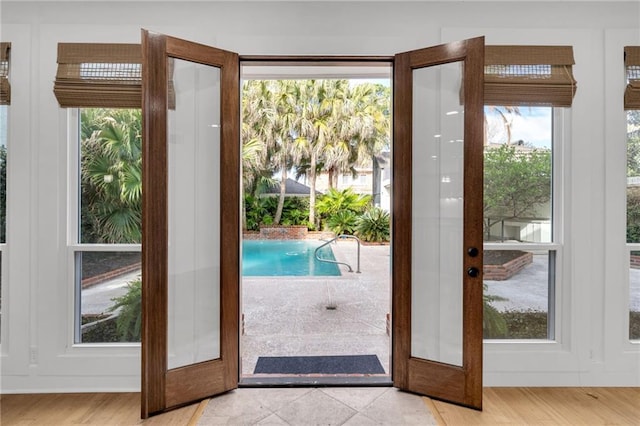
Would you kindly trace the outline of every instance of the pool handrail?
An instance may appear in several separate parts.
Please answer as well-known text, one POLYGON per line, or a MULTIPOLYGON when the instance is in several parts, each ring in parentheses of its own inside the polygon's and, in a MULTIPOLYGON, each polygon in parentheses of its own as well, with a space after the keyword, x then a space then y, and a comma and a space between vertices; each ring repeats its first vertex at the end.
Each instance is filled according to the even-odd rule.
POLYGON ((339 239, 344 239, 349 238, 357 240, 357 268, 356 273, 361 273, 360 268, 360 248, 361 240, 357 237, 353 235, 342 234, 327 241, 321 245, 316 248, 314 253, 315 257, 318 261, 336 264, 341 264, 346 266, 349 268, 349 272, 353 272, 352 267, 348 263, 327 259, 320 258, 318 255, 318 251, 322 248, 331 243, 339 239))

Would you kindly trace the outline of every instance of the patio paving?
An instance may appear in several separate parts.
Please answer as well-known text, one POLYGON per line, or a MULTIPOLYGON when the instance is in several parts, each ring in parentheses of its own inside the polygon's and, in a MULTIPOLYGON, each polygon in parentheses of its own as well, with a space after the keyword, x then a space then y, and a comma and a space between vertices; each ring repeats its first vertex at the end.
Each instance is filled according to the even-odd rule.
MULTIPOLYGON (((242 311, 244 315, 244 333, 241 337, 242 376, 251 375, 259 356, 361 355, 368 354, 377 355, 386 372, 389 373, 390 355, 390 340, 386 330, 386 316, 390 309, 390 246, 363 246, 361 248, 361 273, 347 272, 347 267, 341 266, 342 276, 330 277, 244 277, 242 281, 242 311)), ((349 263, 356 269, 356 258, 357 244, 352 241, 340 241, 331 245, 337 260, 349 263)))

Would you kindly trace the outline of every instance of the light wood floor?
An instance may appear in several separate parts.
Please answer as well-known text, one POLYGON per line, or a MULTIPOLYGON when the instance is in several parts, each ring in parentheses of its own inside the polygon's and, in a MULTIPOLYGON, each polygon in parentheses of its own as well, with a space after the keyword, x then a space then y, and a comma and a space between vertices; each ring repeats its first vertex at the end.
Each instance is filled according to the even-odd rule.
MULTIPOLYGON (((484 388, 484 408, 481 412, 425 398, 425 403, 430 407, 440 425, 640 425, 640 388, 484 388)), ((133 425, 137 424, 160 425, 188 425, 195 424, 204 404, 196 404, 143 421, 139 419, 139 393, 92 393, 88 394, 38 394, 0 395, 0 422, 3 426, 18 425, 133 425)))

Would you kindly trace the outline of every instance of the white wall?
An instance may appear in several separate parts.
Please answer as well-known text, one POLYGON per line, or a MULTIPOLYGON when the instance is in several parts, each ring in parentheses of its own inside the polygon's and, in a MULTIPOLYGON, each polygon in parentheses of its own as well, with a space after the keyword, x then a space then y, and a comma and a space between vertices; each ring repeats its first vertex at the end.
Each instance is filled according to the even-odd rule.
POLYGON ((139 42, 141 27, 247 54, 355 54, 386 55, 470 36, 486 35, 488 44, 573 44, 578 90, 566 130, 569 141, 565 153, 564 241, 561 288, 559 294, 561 330, 559 342, 485 343, 485 385, 625 385, 640 386, 640 348, 625 340, 628 291, 628 276, 624 241, 625 121, 621 100, 624 87, 623 45, 640 45, 640 4, 636 2, 390 2, 189 2, 56 2, 4 1, 0 3, 0 39, 12 42, 12 102, 9 121, 9 194, 8 207, 7 282, 3 282, 2 339, 2 392, 14 392, 139 390, 139 348, 135 346, 99 347, 73 347, 72 338, 73 287, 67 248, 67 123, 65 111, 59 108, 51 91, 56 69, 56 46, 58 42, 139 42))

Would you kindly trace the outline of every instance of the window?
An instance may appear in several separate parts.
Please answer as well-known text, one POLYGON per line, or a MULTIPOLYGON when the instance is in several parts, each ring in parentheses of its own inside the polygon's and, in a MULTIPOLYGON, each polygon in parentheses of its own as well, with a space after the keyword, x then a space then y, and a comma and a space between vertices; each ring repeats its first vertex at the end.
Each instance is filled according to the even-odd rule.
POLYGON ((8 113, 8 109, 11 99, 11 90, 9 82, 10 60, 10 55, 11 43, 4 42, 0 42, 0 320, 2 309, 2 299, 3 267, 4 258, 3 253, 6 247, 6 218, 7 162, 8 113))
POLYGON ((70 144, 69 155, 71 192, 69 210, 69 262, 74 284, 74 343, 135 342, 140 341, 141 247, 141 196, 142 192, 141 123, 141 68, 142 50, 138 44, 58 43, 58 66, 53 91, 61 107, 68 108, 70 121, 70 144))
POLYGON ((626 230, 627 246, 629 256, 629 340, 640 340, 640 110, 628 110, 627 115, 627 224, 626 230))
POLYGON ((561 109, 550 107, 527 107, 486 106, 485 111, 485 132, 484 231, 485 339, 554 339, 554 306, 558 259, 561 253, 558 204, 553 202, 561 193, 556 171, 560 162, 554 134, 558 132, 555 116, 562 113, 561 109))
POLYGON ((78 138, 71 148, 72 182, 76 196, 71 208, 70 222, 71 236, 71 260, 76 293, 75 310, 75 343, 140 342, 141 246, 141 109, 88 108, 70 110, 74 128, 78 129, 78 138))
POLYGON ((8 105, 0 105, 0 318, 1 320, 2 304, 2 294, 3 272, 3 264, 4 258, 3 254, 6 244, 6 193, 7 183, 6 179, 7 175, 7 138, 8 116, 8 105))
POLYGON ((634 46, 626 46, 624 50, 625 58, 625 66, 627 85, 624 97, 624 106, 627 111, 627 220, 626 228, 627 248, 629 255, 629 340, 640 341, 640 47, 634 46))
POLYGON ((562 255, 560 210, 562 197, 560 136, 565 107, 570 107, 578 85, 572 74, 573 50, 571 46, 508 46, 485 46, 485 114, 484 249, 484 337, 491 339, 555 339, 555 298, 562 255))

